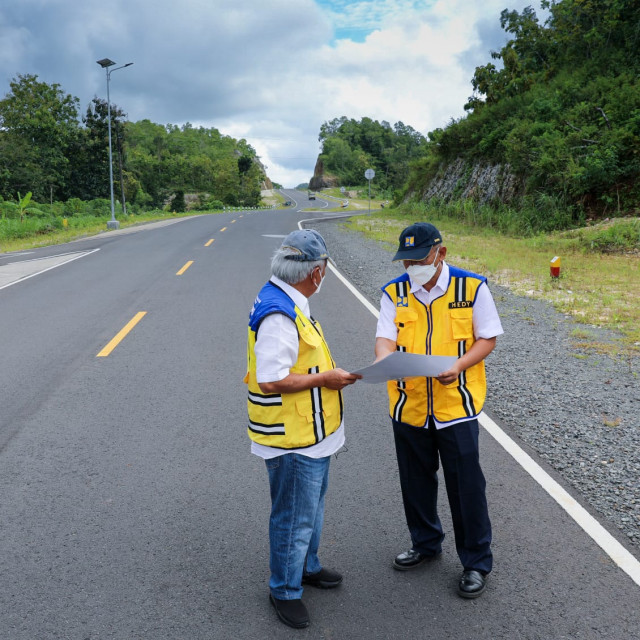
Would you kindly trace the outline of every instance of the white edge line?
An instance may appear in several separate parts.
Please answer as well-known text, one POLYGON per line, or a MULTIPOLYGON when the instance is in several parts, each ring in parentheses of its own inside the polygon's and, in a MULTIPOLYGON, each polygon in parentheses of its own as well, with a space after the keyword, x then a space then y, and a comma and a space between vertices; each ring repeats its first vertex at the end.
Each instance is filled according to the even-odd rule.
POLYGON ((363 305, 377 318, 379 317, 379 311, 347 280, 329 260, 328 265, 329 269, 334 273, 363 305))
MULTIPOLYGON (((479 417, 480 424, 557 503, 610 558, 624 572, 640 587, 640 562, 619 542, 564 489, 491 419, 485 413, 481 413, 479 417)), ((379 318, 379 312, 337 269, 329 260, 328 266, 354 295, 375 317, 379 318)), ((303 222, 311 222, 316 219, 300 220, 299 228, 303 222)))
MULTIPOLYGON (((12 262, 8 262, 0 266, 10 266, 8 265, 27 263, 36 262, 50 259, 54 258, 63 257, 67 255, 73 255, 77 257, 77 253, 83 253, 85 252, 74 251, 57 254, 35 258, 18 261, 12 262)), ((17 254, 20 255, 26 255, 24 254, 17 254)))
POLYGON ((69 263, 75 260, 85 257, 91 254, 100 250, 100 248, 96 248, 96 249, 89 251, 83 253, 58 264, 21 278, 5 285, 0 286, 0 290, 4 289, 46 272, 64 265, 69 263))
POLYGON ((564 489, 545 471, 490 418, 483 412, 478 419, 485 429, 531 476, 568 514, 635 583, 640 587, 640 562, 620 543, 564 489))

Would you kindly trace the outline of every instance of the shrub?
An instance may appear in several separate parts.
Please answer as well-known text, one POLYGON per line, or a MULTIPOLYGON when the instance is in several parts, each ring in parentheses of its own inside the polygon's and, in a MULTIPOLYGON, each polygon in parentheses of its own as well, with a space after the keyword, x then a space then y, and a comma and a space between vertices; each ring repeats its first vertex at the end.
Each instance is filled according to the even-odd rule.
POLYGON ((83 211, 84 207, 83 201, 77 198, 71 198, 65 203, 63 212, 65 217, 70 217, 76 215, 81 215, 83 211))
POLYGON ((2 201, 0 204, 0 217, 10 219, 20 219, 20 213, 19 206, 15 203, 7 201, 2 201))
POLYGON ((110 207, 110 199, 96 199, 90 201, 86 203, 85 209, 85 213, 94 216, 101 217, 110 215, 111 210, 110 207))
POLYGON ((628 251, 640 251, 640 219, 619 219, 609 223, 590 228, 580 229, 577 235, 583 248, 589 251, 593 251, 603 253, 616 253, 628 251))
POLYGON ((29 208, 26 213, 27 216, 33 218, 48 218, 52 217, 50 213, 40 208, 29 208))

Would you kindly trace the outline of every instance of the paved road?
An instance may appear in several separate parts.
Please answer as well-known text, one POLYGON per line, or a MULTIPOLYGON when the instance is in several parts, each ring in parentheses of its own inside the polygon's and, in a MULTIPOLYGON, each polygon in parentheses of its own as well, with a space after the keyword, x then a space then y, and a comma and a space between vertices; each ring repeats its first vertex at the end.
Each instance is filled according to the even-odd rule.
MULTIPOLYGON (((269 258, 283 236, 310 214, 287 210, 202 216, 138 233, 109 234, 0 263, 60 253, 99 250, 0 290, 0 639, 121 639, 288 638, 297 633, 279 624, 267 601, 269 495, 263 463, 250 455, 246 433, 245 350, 247 314, 255 294, 267 276, 269 258), (95 357, 130 320, 142 311, 146 313, 107 357, 95 357)), ((309 638, 587 639, 640 637, 639 588, 484 430, 480 437, 495 536, 496 567, 485 595, 477 601, 462 601, 454 591, 460 569, 449 534, 440 562, 406 575, 390 568, 393 556, 408 546, 383 386, 359 384, 346 390, 347 449, 333 460, 322 556, 326 564, 345 572, 343 587, 327 592, 307 589, 304 596, 312 615, 312 627, 296 634, 309 638)), ((339 365, 350 370, 370 362, 376 318, 331 272, 319 295, 311 299, 313 314, 321 321, 339 365)), ((442 518, 451 532, 444 497, 442 518)))

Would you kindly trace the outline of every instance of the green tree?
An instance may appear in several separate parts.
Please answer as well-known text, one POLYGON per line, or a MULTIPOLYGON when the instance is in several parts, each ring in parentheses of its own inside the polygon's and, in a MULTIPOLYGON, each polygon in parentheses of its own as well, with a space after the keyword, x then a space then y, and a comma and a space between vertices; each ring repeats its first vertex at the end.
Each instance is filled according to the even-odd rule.
POLYGON ((366 117, 359 121, 342 117, 323 123, 320 129, 319 139, 322 143, 321 159, 326 172, 339 178, 342 184, 355 186, 367 184, 363 174, 367 168, 373 168, 376 172, 376 185, 383 190, 400 188, 407 179, 410 162, 423 154, 426 149, 426 139, 418 132, 401 122, 397 122, 393 127, 387 122, 379 122, 366 117))
MULTIPOLYGON (((82 119, 83 126, 70 149, 69 157, 70 167, 70 176, 68 190, 72 196, 85 200, 110 197, 109 179, 108 118, 108 108, 106 100, 94 96, 82 119)), ((120 189, 119 175, 120 171, 120 151, 124 146, 124 138, 126 114, 116 105, 112 104, 111 108, 113 171, 116 194, 120 189)))
POLYGON ((146 120, 134 123, 126 123, 126 160, 125 165, 127 182, 135 181, 139 186, 136 198, 149 201, 153 206, 161 207, 171 193, 178 189, 188 192, 207 193, 209 198, 231 205, 244 204, 254 206, 260 202, 260 184, 264 177, 264 172, 257 160, 255 150, 244 140, 237 140, 223 135, 216 129, 197 128, 188 123, 180 127, 171 124, 164 126, 146 120))
POLYGON ((68 153, 79 136, 78 99, 64 92, 59 85, 40 82, 37 75, 19 75, 9 83, 11 90, 0 103, 0 172, 4 177, 2 184, 4 196, 10 196, 19 190, 27 188, 33 192, 34 199, 42 201, 66 196, 70 171, 68 153))
POLYGON ((175 212, 184 212, 186 209, 185 194, 182 189, 177 189, 175 192, 174 197, 171 204, 172 210, 175 212))
POLYGON ((24 220, 24 217, 27 212, 27 209, 32 197, 32 192, 28 192, 23 198, 18 192, 18 205, 20 217, 21 224, 24 220))

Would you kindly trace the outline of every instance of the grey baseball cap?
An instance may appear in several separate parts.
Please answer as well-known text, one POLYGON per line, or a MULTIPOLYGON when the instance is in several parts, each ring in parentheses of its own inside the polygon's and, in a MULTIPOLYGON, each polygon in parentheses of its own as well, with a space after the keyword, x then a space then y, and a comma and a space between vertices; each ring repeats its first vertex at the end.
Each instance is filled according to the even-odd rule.
POLYGON ((287 248, 295 250, 295 254, 284 256, 288 259, 299 261, 316 261, 329 258, 329 254, 323 237, 316 231, 312 229, 304 229, 291 232, 283 241, 281 248, 287 248))

